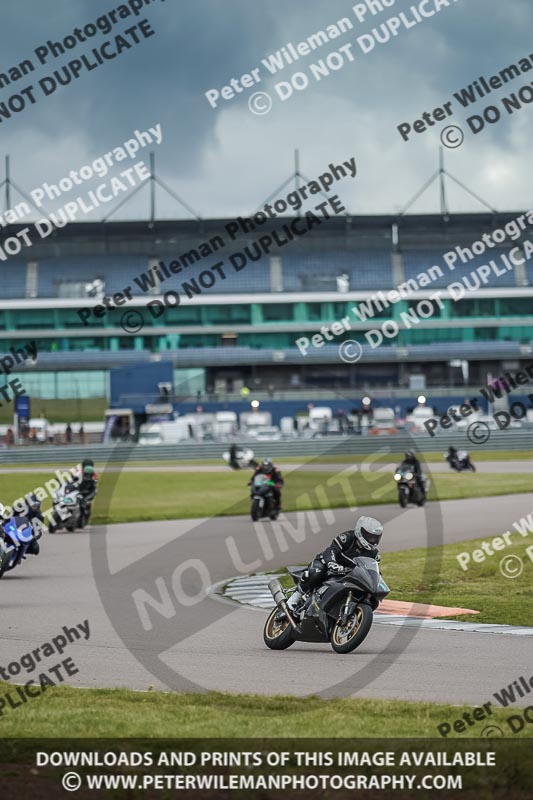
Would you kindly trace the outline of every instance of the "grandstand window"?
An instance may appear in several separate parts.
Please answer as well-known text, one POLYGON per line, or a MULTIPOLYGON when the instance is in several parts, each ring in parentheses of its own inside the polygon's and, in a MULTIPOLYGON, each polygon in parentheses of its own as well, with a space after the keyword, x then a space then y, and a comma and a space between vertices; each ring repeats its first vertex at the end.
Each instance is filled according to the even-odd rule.
POLYGON ((134 337, 130 335, 131 336, 120 337, 118 338, 119 348, 121 350, 130 350, 134 349, 134 337))
POLYGON ((62 398, 89 398, 104 397, 106 394, 106 382, 105 373, 101 371, 71 371, 64 373, 55 373, 57 394, 62 398))
POLYGON ((182 335, 180 338, 180 349, 204 347, 217 347, 219 344, 219 337, 216 335, 207 335, 182 335))
POLYGON ((414 345, 424 345, 433 344, 441 342, 458 342, 463 341, 463 329, 459 328, 453 328, 451 329, 422 329, 406 331, 400 331, 399 338, 399 344, 403 346, 414 345))
POLYGON ((40 310, 36 309, 27 311, 20 309, 11 318, 14 323, 13 328, 18 330, 26 328, 31 328, 50 329, 55 327, 54 322, 54 313, 52 309, 40 310))
MULTIPOLYGON (((418 300, 412 300, 408 302, 408 309, 409 311, 413 310, 416 315, 417 311, 418 304, 422 301, 418 300)), ((441 316, 441 308, 437 303, 433 303, 433 313, 431 314, 432 318, 437 318, 441 316)), ((421 311, 424 313, 424 310, 421 311)))
POLYGON ((271 322, 292 321, 294 318, 294 306, 287 304, 266 304, 262 306, 263 314, 263 320, 266 322, 271 322))
MULTIPOLYGON (((92 314, 83 322, 76 310, 70 310, 66 311, 62 310, 56 310, 56 313, 59 327, 68 329, 91 328, 97 329, 106 327, 106 318, 97 318, 92 314)), ((117 325, 119 324, 120 320, 116 320, 117 325)))
POLYGON ((500 299, 500 316, 530 316, 533 309, 533 298, 506 298, 504 299, 500 299))
POLYGON ((348 315, 349 311, 349 307, 348 304, 340 302, 335 302, 332 304, 333 314, 336 320, 348 315))
POLYGON ((323 318, 322 305, 321 303, 306 303, 305 307, 307 311, 307 317, 309 321, 322 321, 323 318))
POLYGON ((251 324, 251 306, 239 305, 221 305, 219 306, 206 306, 204 309, 204 319, 207 324, 221 324, 230 323, 251 324))
POLYGON ((488 328, 473 328, 475 341, 495 341, 499 339, 499 328, 495 327, 488 328))
POLYGON ((450 318, 479 317, 490 317, 496 315, 496 303, 495 299, 490 298, 478 299, 461 300, 450 304, 450 318))
POLYGON ((187 324, 202 324, 202 310, 200 306, 195 306, 191 305, 185 305, 178 308, 169 308, 165 309, 165 314, 162 318, 166 324, 182 325, 187 324))
MULTIPOLYGON (((74 338, 67 340, 68 345, 67 350, 72 352, 77 352, 84 351, 82 352, 91 351, 97 352, 104 349, 108 349, 102 340, 93 338, 74 338)), ((52 345, 51 349, 52 351, 55 349, 52 345)))

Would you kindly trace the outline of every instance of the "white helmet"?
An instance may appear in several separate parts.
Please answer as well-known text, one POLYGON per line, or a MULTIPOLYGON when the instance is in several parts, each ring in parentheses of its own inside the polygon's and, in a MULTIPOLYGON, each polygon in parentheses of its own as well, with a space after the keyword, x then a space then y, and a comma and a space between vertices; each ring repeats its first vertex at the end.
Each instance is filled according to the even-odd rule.
POLYGON ((0 501, 0 521, 6 521, 10 519, 12 515, 11 514, 11 510, 2 503, 0 501))
POLYGON ((354 529, 355 539, 361 547, 368 550, 378 549, 384 529, 382 524, 377 519, 367 516, 361 516, 357 521, 354 529))

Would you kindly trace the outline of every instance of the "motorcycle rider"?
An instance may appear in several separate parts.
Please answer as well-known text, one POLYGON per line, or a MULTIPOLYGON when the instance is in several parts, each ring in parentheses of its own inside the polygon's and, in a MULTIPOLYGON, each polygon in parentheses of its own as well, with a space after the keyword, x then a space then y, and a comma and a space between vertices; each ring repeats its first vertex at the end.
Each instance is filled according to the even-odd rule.
POLYGON ((449 446, 447 460, 452 460, 457 458, 457 450, 454 446, 449 446))
POLYGON ((31 494, 28 499, 28 510, 25 515, 30 522, 34 519, 44 522, 44 517, 41 510, 41 502, 35 494, 31 494))
POLYGON ((448 452, 446 459, 451 467, 456 470, 467 469, 475 470, 475 468, 471 461, 469 453, 464 450, 459 452, 455 447, 451 446, 448 448, 448 452))
POLYGON ((238 452, 238 448, 236 443, 232 443, 230 448, 229 455, 229 462, 231 467, 236 470, 241 468, 237 457, 238 452))
POLYGON ((377 519, 367 516, 361 516, 356 522, 354 529, 345 531, 334 538, 330 545, 313 559, 304 573, 294 592, 288 600, 288 606, 291 611, 299 611, 305 596, 313 590, 317 588, 329 577, 343 574, 352 568, 356 557, 367 557, 380 561, 379 547, 383 532, 383 525, 377 519))
POLYGON ((453 467, 454 465, 458 460, 458 453, 456 448, 452 446, 451 445, 448 449, 448 453, 446 457, 446 459, 450 465, 451 466, 453 467))
POLYGON ((92 502, 98 490, 97 488, 98 478, 94 468, 94 462, 90 459, 85 459, 82 463, 82 472, 76 486, 81 496, 80 505, 81 503, 81 510, 80 527, 84 528, 87 524, 89 520, 92 508, 92 502))
POLYGON ((31 524, 34 531, 37 530, 43 531, 44 527, 44 516, 41 510, 41 502, 35 494, 33 494, 28 497, 28 509, 25 516, 31 524))
POLYGON ((412 471, 420 491, 425 493, 426 489, 421 467, 420 462, 416 457, 414 451, 409 450, 405 452, 404 460, 399 469, 407 469, 412 471))
POLYGON ((33 528, 30 521, 27 516, 18 515, 14 516, 11 509, 5 506, 0 501, 0 527, 4 530, 6 526, 11 523, 16 526, 17 530, 27 529, 27 533, 28 539, 31 538, 26 553, 34 555, 38 555, 40 552, 40 546, 35 536, 33 528))
POLYGON ((285 484, 281 473, 279 469, 273 465, 273 463, 270 458, 265 458, 260 465, 256 466, 254 473, 247 485, 250 486, 257 475, 262 474, 266 475, 274 484, 273 489, 274 501, 278 510, 281 510, 281 487, 285 484))

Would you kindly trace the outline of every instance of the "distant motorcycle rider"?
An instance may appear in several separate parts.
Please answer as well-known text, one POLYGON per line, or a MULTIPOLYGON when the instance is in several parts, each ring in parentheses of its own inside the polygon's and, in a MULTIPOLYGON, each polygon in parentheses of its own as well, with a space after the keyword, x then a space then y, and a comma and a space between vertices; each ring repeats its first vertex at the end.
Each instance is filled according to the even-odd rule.
POLYGON ((30 522, 34 519, 38 520, 42 523, 44 523, 44 517, 41 510, 41 502, 35 494, 31 494, 28 499, 28 509, 25 515, 30 522))
POLYGON ((451 468, 460 471, 460 470, 469 469, 475 472, 475 468, 471 460, 468 452, 464 450, 458 451, 455 447, 451 446, 448 449, 448 453, 446 457, 446 460, 449 464, 451 468))
POLYGON ((234 469, 239 469, 240 467, 238 460, 238 448, 236 443, 232 443, 230 448, 229 455, 229 460, 230 466, 234 469))
POLYGON ((416 457, 415 453, 411 450, 405 451, 405 456, 400 468, 404 468, 410 470, 413 474, 416 480, 418 486, 421 491, 425 492, 426 488, 420 462, 416 457))
POLYGON ((31 524, 34 531, 39 531, 43 532, 44 526, 44 516, 41 510, 41 502, 35 494, 33 494, 28 497, 28 509, 25 514, 25 516, 31 524))
POLYGON ((356 522, 354 529, 346 531, 338 535, 325 550, 317 554, 304 573, 295 591, 288 600, 288 606, 291 611, 298 610, 305 595, 317 588, 329 577, 337 575, 342 575, 353 567, 354 559, 358 557, 372 558, 379 562, 380 558, 379 547, 383 532, 383 525, 377 519, 367 516, 361 516, 356 522))
POLYGON ((254 473, 247 485, 251 485, 255 477, 260 474, 264 474, 274 483, 273 490, 274 500, 276 504, 276 509, 281 510, 281 487, 285 484, 281 473, 279 469, 275 467, 269 458, 265 458, 255 469, 254 473))
POLYGON ((448 449, 448 453, 446 457, 446 460, 451 464, 456 461, 458 460, 458 453, 456 448, 452 446, 451 445, 448 449))
POLYGON ((98 490, 98 477, 94 467, 94 463, 91 458, 87 458, 82 462, 80 474, 71 482, 80 493, 81 516, 80 514, 80 527, 84 528, 87 524, 89 520, 92 508, 92 502, 98 490))

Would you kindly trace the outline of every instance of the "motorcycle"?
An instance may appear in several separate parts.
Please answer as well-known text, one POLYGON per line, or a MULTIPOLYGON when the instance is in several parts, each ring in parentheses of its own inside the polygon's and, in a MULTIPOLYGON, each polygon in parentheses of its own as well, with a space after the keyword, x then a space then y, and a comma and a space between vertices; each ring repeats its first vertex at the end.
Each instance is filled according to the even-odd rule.
POLYGON ((424 506, 427 497, 428 481, 425 477, 422 479, 423 487, 422 489, 417 481, 414 473, 409 469, 399 466, 394 474, 394 478, 398 486, 398 497, 399 503, 402 508, 406 508, 409 503, 417 504, 420 507, 424 506))
POLYGON ((267 474, 258 474, 254 476, 251 489, 251 496, 252 500, 251 509, 251 517, 254 522, 262 518, 268 517, 272 520, 276 520, 280 513, 276 503, 273 491, 274 483, 267 474))
MULTIPOLYGON (((373 558, 359 557, 354 560, 354 566, 341 575, 328 577, 323 585, 313 591, 304 601, 304 605, 298 616, 287 606, 288 594, 282 587, 278 579, 274 579, 268 584, 276 605, 266 621, 263 637, 268 648, 275 650, 283 650, 291 646, 295 641, 316 642, 329 642, 334 651, 341 654, 347 654, 359 647, 369 633, 373 620, 373 613, 390 591, 380 572, 378 564, 373 558)), ((288 571, 296 585, 299 581, 305 569, 289 567, 288 571)))
POLYGON ((221 455, 223 459, 232 469, 237 470, 245 469, 257 466, 257 462, 254 459, 254 451, 250 449, 245 449, 243 450, 237 450, 237 452, 234 460, 231 459, 231 454, 228 450, 221 455))
POLYGON ((62 528, 70 532, 75 531, 77 527, 82 527, 81 522, 82 521, 81 494, 74 485, 68 483, 61 486, 54 495, 53 502, 53 511, 49 526, 49 532, 54 533, 62 528))
POLYGON ((42 531, 38 531, 34 532, 29 521, 22 518, 25 524, 18 527, 15 519, 11 519, 3 525, 3 529, 0 529, 0 579, 7 572, 16 568, 26 556, 31 545, 42 537, 42 531))
POLYGON ((455 456, 450 456, 449 453, 444 454, 444 457, 448 462, 452 470, 459 472, 471 470, 469 471, 476 472, 476 467, 470 460, 469 452, 465 450, 458 450, 455 456))

